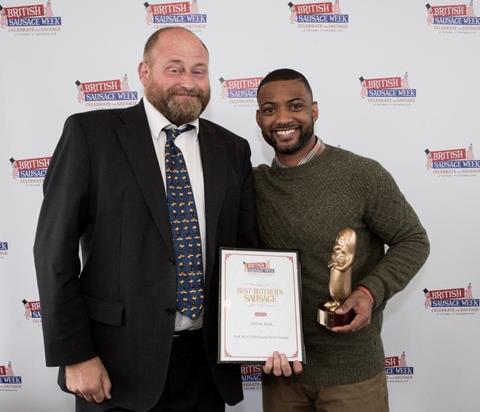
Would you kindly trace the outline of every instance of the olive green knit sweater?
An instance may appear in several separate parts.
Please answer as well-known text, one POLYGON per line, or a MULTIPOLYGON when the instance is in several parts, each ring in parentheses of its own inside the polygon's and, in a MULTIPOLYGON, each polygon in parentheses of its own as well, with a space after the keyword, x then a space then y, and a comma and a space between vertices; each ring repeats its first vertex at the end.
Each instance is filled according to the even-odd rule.
POLYGON ((429 244, 427 236, 415 213, 402 194, 391 176, 379 163, 344 150, 327 145, 325 150, 306 164, 291 168, 262 165, 254 170, 257 199, 257 210, 260 235, 265 249, 298 249, 301 263, 303 323, 307 362, 300 380, 304 383, 322 385, 348 384, 371 378, 384 368, 384 353, 380 335, 382 320, 382 312, 388 299, 404 288, 424 263, 429 253, 429 244), (329 270, 327 266, 338 231, 351 226, 357 233, 357 247, 352 277, 353 286, 362 285, 370 290, 376 299, 371 324, 355 333, 341 334, 331 332, 316 323, 316 311, 318 304, 328 299, 329 270), (390 247, 385 255, 385 244, 390 247))

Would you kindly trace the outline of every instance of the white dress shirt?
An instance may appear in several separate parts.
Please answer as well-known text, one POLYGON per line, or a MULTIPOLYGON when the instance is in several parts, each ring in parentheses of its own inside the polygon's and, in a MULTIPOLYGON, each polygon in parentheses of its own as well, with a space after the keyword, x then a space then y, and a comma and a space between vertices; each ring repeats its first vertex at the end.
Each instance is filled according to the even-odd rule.
MULTIPOLYGON (((204 181, 202 164, 198 139, 199 120, 197 119, 190 123, 194 128, 181 134, 175 138, 175 144, 181 151, 184 157, 189 176, 195 202, 199 224, 201 241, 203 266, 204 273, 206 266, 206 237, 204 181)), ((166 134, 163 128, 172 124, 145 98, 143 100, 157 158, 161 172, 164 186, 166 191, 165 152, 166 134)), ((203 310, 198 318, 193 321, 188 317, 177 312, 175 322, 175 331, 180 331, 190 329, 197 329, 203 326, 203 310)))

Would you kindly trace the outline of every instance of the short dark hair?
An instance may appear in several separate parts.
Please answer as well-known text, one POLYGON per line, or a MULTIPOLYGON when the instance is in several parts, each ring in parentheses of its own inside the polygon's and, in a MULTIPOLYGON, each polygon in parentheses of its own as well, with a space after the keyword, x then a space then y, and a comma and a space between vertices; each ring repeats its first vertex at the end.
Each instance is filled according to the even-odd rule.
POLYGON ((197 38, 208 53, 208 50, 205 44, 194 33, 187 29, 183 27, 179 26, 171 26, 167 27, 164 27, 153 32, 147 40, 144 47, 143 57, 145 61, 147 59, 150 52, 161 35, 166 32, 172 30, 180 29, 190 33, 197 38))
POLYGON ((275 81, 282 81, 295 80, 299 81, 303 83, 307 92, 313 97, 312 89, 308 81, 304 75, 299 72, 292 69, 286 68, 281 68, 283 69, 278 69, 271 72, 266 75, 262 80, 259 85, 257 89, 257 97, 261 89, 265 84, 275 81))

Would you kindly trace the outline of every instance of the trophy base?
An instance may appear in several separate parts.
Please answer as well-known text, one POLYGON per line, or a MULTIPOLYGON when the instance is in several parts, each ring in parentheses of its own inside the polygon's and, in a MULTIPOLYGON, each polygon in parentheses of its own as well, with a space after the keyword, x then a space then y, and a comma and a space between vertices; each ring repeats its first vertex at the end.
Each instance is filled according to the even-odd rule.
POLYGON ((338 314, 326 308, 324 304, 320 304, 318 307, 317 316, 317 322, 322 325, 329 329, 336 327, 343 326, 348 324, 352 321, 355 316, 355 312, 352 310, 344 314, 338 314))

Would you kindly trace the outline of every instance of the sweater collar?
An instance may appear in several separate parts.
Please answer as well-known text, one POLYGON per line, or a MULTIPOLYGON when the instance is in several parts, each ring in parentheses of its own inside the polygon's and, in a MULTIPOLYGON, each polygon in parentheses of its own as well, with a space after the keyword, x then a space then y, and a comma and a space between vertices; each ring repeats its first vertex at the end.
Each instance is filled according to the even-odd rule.
MULTIPOLYGON (((315 136, 316 143, 312 149, 298 162, 296 166, 302 165, 309 162, 312 158, 316 156, 319 151, 324 147, 322 140, 315 136)), ((273 160, 273 162, 277 164, 277 166, 281 168, 284 168, 291 167, 284 164, 279 160, 277 156, 275 156, 273 160)))
POLYGON ((322 164, 324 158, 329 156, 331 152, 332 148, 329 144, 324 144, 324 148, 321 153, 312 157, 308 162, 292 167, 280 167, 274 159, 272 162, 270 170, 274 175, 285 177, 289 177, 302 176, 318 169, 318 166, 322 164))

